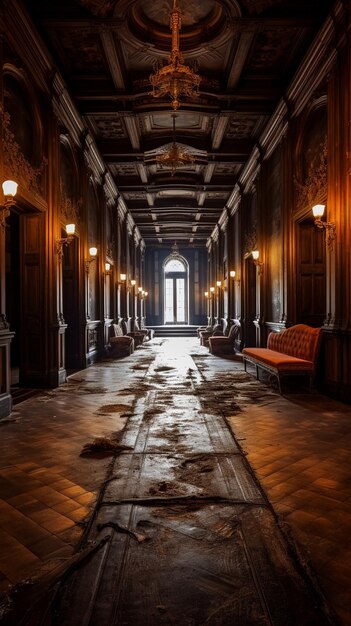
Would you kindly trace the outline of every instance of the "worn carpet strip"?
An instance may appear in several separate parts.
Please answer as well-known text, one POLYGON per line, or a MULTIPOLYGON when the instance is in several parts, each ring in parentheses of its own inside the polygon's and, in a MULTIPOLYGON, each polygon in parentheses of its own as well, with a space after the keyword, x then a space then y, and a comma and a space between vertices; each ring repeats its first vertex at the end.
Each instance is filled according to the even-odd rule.
POLYGON ((276 522, 275 518, 240 449, 226 425, 223 406, 229 411, 240 410, 240 402, 267 402, 271 391, 262 394, 262 387, 241 371, 226 374, 223 384, 223 403, 212 393, 210 384, 206 387, 196 355, 164 354, 162 344, 153 347, 154 359, 138 376, 139 396, 120 441, 123 448, 115 457, 84 540, 85 547, 104 539, 99 549, 93 551, 61 585, 42 623, 64 626, 152 626, 160 624, 230 626, 323 626, 330 623, 323 610, 313 587, 291 552, 276 522))

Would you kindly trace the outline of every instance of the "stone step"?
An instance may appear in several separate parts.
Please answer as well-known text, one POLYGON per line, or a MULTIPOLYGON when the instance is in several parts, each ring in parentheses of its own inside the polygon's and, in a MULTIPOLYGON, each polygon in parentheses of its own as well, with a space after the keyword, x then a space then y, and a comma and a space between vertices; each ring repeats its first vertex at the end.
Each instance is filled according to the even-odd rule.
POLYGON ((199 327, 195 325, 157 325, 153 326, 147 325, 147 327, 155 331, 155 337, 162 337, 160 336, 169 337, 192 337, 196 336, 196 329, 199 327))

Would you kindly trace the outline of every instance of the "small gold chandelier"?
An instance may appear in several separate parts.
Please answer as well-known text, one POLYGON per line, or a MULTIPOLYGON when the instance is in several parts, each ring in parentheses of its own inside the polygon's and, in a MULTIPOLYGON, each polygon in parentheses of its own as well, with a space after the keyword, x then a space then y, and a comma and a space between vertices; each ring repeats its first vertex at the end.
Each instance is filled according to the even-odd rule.
POLYGON ((156 156, 156 162, 162 166, 167 167, 171 169, 171 175, 173 176, 178 168, 195 163, 195 156, 189 152, 184 148, 176 142, 175 133, 175 121, 176 115, 172 113, 173 123, 173 141, 169 148, 161 154, 156 156))
POLYGON ((181 10, 176 5, 178 0, 173 0, 173 7, 170 16, 170 26, 172 33, 172 50, 169 59, 169 64, 160 67, 149 77, 153 88, 152 95, 158 97, 169 95, 172 101, 172 106, 173 110, 177 110, 180 105, 179 97, 182 95, 190 97, 195 97, 199 95, 199 86, 201 79, 199 75, 191 68, 184 64, 184 58, 179 49, 180 45, 179 32, 181 29, 181 10))

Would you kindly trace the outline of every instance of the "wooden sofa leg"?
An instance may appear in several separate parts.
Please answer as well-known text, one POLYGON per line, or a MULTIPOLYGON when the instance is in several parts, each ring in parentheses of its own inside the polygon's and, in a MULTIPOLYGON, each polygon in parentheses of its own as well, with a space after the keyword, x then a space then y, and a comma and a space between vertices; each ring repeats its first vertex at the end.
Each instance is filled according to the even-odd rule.
POLYGON ((282 395, 281 384, 281 380, 279 374, 277 376, 278 384, 278 388, 280 395, 282 395))

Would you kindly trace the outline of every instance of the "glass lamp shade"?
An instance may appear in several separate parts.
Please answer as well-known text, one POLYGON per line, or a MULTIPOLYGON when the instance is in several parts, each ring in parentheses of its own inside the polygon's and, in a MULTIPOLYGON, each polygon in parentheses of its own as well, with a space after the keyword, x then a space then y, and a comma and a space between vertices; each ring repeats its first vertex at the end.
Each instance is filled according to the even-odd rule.
POLYGON ((259 259, 259 251, 257 250, 253 250, 252 253, 252 257, 254 261, 259 259))
POLYGON ((144 294, 145 297, 149 296, 148 295, 148 291, 145 291, 144 294))
POLYGON ((131 280, 131 285, 134 287, 136 284, 136 280, 132 279, 134 280, 131 280))
POLYGON ((235 278, 236 272, 233 270, 230 271, 230 276, 231 278, 235 278))
POLYGON ((313 205, 312 210, 314 218, 321 218, 324 214, 325 209, 325 205, 321 204, 318 204, 314 206, 313 205))
POLYGON ((105 269, 106 271, 110 271, 111 266, 109 262, 105 262, 105 269))
POLYGON ((67 235, 74 235, 75 231, 75 224, 73 223, 71 224, 67 224, 65 228, 66 228, 66 231, 67 235))
POLYGON ((207 298, 209 294, 208 295, 208 291, 205 291, 204 294, 206 298, 207 298))
POLYGON ((122 273, 120 275, 120 281, 126 281, 126 274, 122 273))
POLYGON ((97 253, 97 248, 93 246, 89 248, 89 253, 91 257, 96 257, 97 253))
POLYGON ((221 287, 221 281, 216 281, 216 283, 217 287, 221 287))
POLYGON ((17 192, 18 184, 15 182, 11 180, 7 180, 2 183, 2 185, 3 193, 5 197, 9 197, 9 196, 13 197, 15 196, 17 192))
POLYGON ((214 287, 210 287, 210 292, 213 293, 214 293, 215 289, 214 287))

